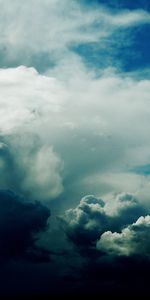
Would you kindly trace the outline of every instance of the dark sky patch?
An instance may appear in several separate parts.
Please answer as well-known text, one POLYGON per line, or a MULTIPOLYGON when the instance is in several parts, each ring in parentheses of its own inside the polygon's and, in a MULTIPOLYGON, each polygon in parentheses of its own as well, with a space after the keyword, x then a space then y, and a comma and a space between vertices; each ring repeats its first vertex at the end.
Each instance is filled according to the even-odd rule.
MULTIPOLYGON (((49 209, 44 206, 40 203, 35 201, 33 203, 25 201, 25 200, 22 196, 18 195, 11 191, 7 190, 0 190, 0 245, 0 256, 3 257, 12 259, 24 256, 34 257, 38 259, 38 253, 39 255, 39 260, 42 253, 37 247, 37 252, 35 243, 36 241, 36 234, 46 229, 47 221, 50 215, 49 209)), ((43 248, 43 258, 46 253, 43 248)))

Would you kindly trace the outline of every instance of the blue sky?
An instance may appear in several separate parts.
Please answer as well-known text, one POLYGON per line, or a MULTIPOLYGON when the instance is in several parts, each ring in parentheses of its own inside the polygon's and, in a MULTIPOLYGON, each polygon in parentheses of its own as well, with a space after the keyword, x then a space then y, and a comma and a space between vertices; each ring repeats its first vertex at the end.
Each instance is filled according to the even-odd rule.
MULTIPOLYGON (((117 28, 116 32, 111 37, 104 39, 104 43, 102 46, 100 40, 95 43, 90 43, 77 45, 75 49, 84 59, 88 66, 95 68, 105 68, 108 66, 119 68, 121 71, 126 72, 142 71, 142 69, 149 69, 150 59, 149 55, 150 47, 150 43, 149 39, 150 33, 150 24, 145 24, 141 25, 137 24, 132 28, 117 28)), ((118 13, 123 11, 134 11, 141 10, 150 11, 150 5, 149 1, 144 0, 134 1, 128 1, 124 0, 118 1, 110 1, 96 0, 90 1, 86 0, 82 2, 86 5, 93 6, 98 9, 102 6, 107 9, 113 14, 118 13)))
POLYGON ((85 3, 89 5, 97 5, 95 4, 102 5, 100 4, 104 5, 109 8, 114 9, 128 9, 132 10, 137 9, 141 9, 150 10, 150 5, 149 1, 145 0, 129 1, 131 0, 105 0, 83 0, 83 3, 85 3))
POLYGON ((149 39, 150 33, 150 25, 144 25, 139 28, 139 26, 129 30, 119 30, 114 34, 112 38, 105 40, 103 46, 101 46, 101 42, 99 43, 91 43, 78 45, 74 50, 78 53, 84 58, 85 62, 89 67, 97 69, 101 68, 105 68, 108 66, 119 68, 121 71, 125 72, 142 71, 142 69, 148 69, 150 64, 150 58, 149 54, 150 48, 150 43, 149 39))
MULTIPOLYGON (((113 16, 124 13, 140 13, 149 11, 150 4, 146 1, 100 1, 94 0, 92 1, 71 1, 68 10, 71 14, 72 9, 71 5, 73 4, 75 8, 75 15, 77 12, 77 2, 82 8, 83 14, 86 15, 86 10, 88 11, 88 15, 95 15, 95 19, 91 24, 91 28, 86 26, 80 19, 79 28, 81 22, 81 32, 86 30, 87 34, 90 32, 99 31, 103 30, 109 32, 103 38, 97 37, 90 41, 90 38, 83 38, 76 40, 68 41, 68 45, 65 46, 67 50, 74 52, 81 56, 88 67, 90 67, 98 70, 103 68, 112 67, 117 68, 124 72, 131 72, 148 69, 150 61, 149 56, 150 41, 149 43, 150 26, 149 22, 139 24, 138 22, 133 26, 116 26, 113 31, 109 33, 112 29, 107 23, 105 25, 103 18, 96 17, 102 10, 106 10, 106 15, 111 15, 113 16)), ((1 67, 14 67, 23 64, 35 67, 38 71, 43 73, 48 69, 55 66, 57 62, 56 61, 63 55, 60 53, 56 54, 58 51, 58 47, 49 51, 43 39, 46 38, 46 30, 41 39, 41 50, 36 49, 35 51, 31 50, 32 46, 30 45, 31 41, 30 39, 28 44, 25 44, 18 54, 14 52, 10 56, 8 44, 13 43, 10 47, 15 52, 15 44, 12 35, 12 40, 5 44, 2 39, 0 50, 1 62, 0 61, 1 67)), ((25 27, 21 37, 20 38, 23 42, 23 37, 27 37, 30 36, 34 28, 34 23, 30 19, 32 13, 32 9, 29 13, 29 21, 31 24, 31 33, 27 31, 25 34, 25 27)), ((17 24, 17 16, 14 15, 15 11, 11 10, 9 12, 13 27, 14 17, 17 24)), ((52 30, 57 30, 57 22, 55 19, 54 22, 51 26, 52 30)), ((43 29, 48 30, 44 24, 39 31, 39 33, 43 26, 43 29)), ((36 24, 38 29, 38 18, 36 24)), ((67 18, 70 23, 69 17, 69 13, 67 18)), ((5 29, 2 35, 5 36, 5 29)), ((20 29, 17 34, 19 39, 19 34, 20 29)), ((39 42, 40 40, 40 32, 39 34, 39 42)), ((23 9, 20 13, 23 14, 23 9)), ((6 36, 9 35, 6 31, 6 36)), ((18 46, 21 47, 21 42, 18 46)), ((60 44, 62 43, 60 37, 60 44)))

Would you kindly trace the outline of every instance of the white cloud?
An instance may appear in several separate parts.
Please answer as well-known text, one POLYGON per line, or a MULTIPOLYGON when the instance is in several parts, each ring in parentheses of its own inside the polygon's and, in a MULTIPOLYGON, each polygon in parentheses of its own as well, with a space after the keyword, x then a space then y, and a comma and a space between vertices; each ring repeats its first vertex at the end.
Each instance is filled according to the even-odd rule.
POLYGON ((145 10, 137 10, 137 11, 130 12, 132 11, 124 12, 122 12, 119 14, 111 17, 111 21, 113 25, 122 26, 133 26, 144 23, 150 23, 150 15, 149 13, 144 11, 145 10))
POLYGON ((149 256, 150 254, 150 248, 149 241, 148 237, 150 233, 150 216, 148 215, 145 217, 141 216, 136 222, 122 230, 122 232, 120 233, 108 231, 104 233, 103 234, 100 239, 97 243, 97 249, 107 252, 108 254, 128 256, 132 255, 136 255, 149 256))
POLYGON ((52 148, 51 145, 44 145, 41 141, 42 132, 38 135, 38 129, 34 130, 34 126, 40 125, 44 117, 49 118, 50 114, 59 113, 60 109, 61 98, 64 94, 59 92, 59 84, 56 83, 56 79, 43 76, 38 74, 35 69, 22 66, 15 69, 0 69, 0 103, 1 107, 0 116, 0 131, 2 138, 9 145, 4 147, 4 143, 1 143, 0 160, 0 168, 1 178, 0 183, 2 188, 13 188, 33 199, 42 200, 48 200, 56 198, 63 190, 62 175, 63 165, 62 161, 52 148), (35 142, 36 135, 39 141, 35 142))
POLYGON ((50 146, 45 146, 41 145, 40 141, 35 139, 34 135, 29 137, 23 133, 21 138, 20 134, 14 141, 12 136, 7 139, 9 146, 1 143, 0 152, 0 187, 4 189, 13 189, 29 198, 27 199, 41 200, 41 201, 54 199, 62 193, 63 189, 63 181, 62 177, 63 167, 63 162, 50 146))
POLYGON ((63 168, 63 164, 61 161, 51 148, 43 147, 38 151, 34 155, 30 154, 26 157, 23 157, 21 162, 26 173, 25 177, 21 183, 21 187, 24 192, 29 194, 32 199, 43 200, 48 199, 53 199, 60 195, 63 190, 63 186, 62 181, 61 172, 63 168))
POLYGON ((83 5, 71 0, 58 0, 54 1, 50 0, 27 0, 22 4, 17 0, 12 2, 11 0, 1 0, 0 3, 1 9, 0 16, 1 26, 0 30, 1 42, 1 49, 6 57, 6 63, 12 62, 23 61, 26 63, 31 62, 34 56, 43 53, 47 54, 51 58, 56 61, 65 56, 67 57, 70 50, 70 46, 85 43, 94 42, 98 42, 104 38, 102 37, 109 37, 117 28, 124 27, 128 27, 143 23, 149 23, 150 17, 148 13, 143 11, 138 10, 134 12, 124 11, 119 13, 113 14, 102 7, 98 6, 89 10, 83 5))
POLYGON ((64 167, 63 178, 65 182, 65 189, 79 191, 79 196, 87 193, 106 194, 109 192, 117 192, 126 191, 133 192, 138 194, 141 187, 143 188, 142 194, 144 195, 144 187, 148 189, 148 180, 142 176, 136 175, 132 175, 129 170, 137 165, 149 163, 150 158, 149 149, 150 145, 148 129, 150 125, 149 116, 149 101, 150 85, 149 80, 135 80, 118 75, 109 70, 100 77, 95 79, 92 74, 86 70, 81 61, 76 60, 76 67, 79 71, 74 73, 68 78, 60 79, 57 70, 54 77, 41 75, 33 68, 22 67, 10 69, 0 69, 0 102, 1 110, 0 127, 1 137, 9 139, 15 135, 32 135, 38 136, 41 144, 53 148, 58 157, 64 161, 64 167))
MULTIPOLYGON (((33 68, 28 68, 24 66, 0 70, 0 133, 4 139, 11 140, 12 136, 28 134, 32 136, 38 136, 42 150, 44 145, 50 149, 54 148, 54 154, 64 161, 64 171, 63 176, 66 191, 73 189, 81 194, 87 193, 106 194, 110 192, 130 191, 139 193, 138 189, 139 185, 147 189, 146 179, 138 176, 130 174, 129 170, 138 164, 147 164, 150 159, 149 149, 150 145, 148 130, 150 124, 149 117, 149 102, 150 84, 149 80, 134 80, 115 73, 115 70, 107 69, 96 79, 94 72, 87 70, 81 58, 71 50, 71 46, 91 42, 102 42, 103 37, 109 36, 122 26, 127 27, 143 23, 149 23, 149 14, 141 10, 132 12, 124 11, 117 13, 112 13, 99 6, 89 10, 85 6, 69 0, 53 1, 48 0, 26 1, 21 5, 19 0, 11 1, 0 1, 1 9, 0 15, 1 25, 0 31, 2 51, 5 52, 7 65, 15 60, 27 62, 34 56, 48 53, 49 57, 56 63, 55 67, 48 71, 45 75, 41 75, 33 68)), ((38 164, 37 153, 34 159, 38 164)), ((41 57, 40 64, 44 63, 41 57)))
POLYGON ((9 134, 13 132, 22 126, 29 125, 37 118, 44 114, 53 113, 60 110, 60 106, 61 99, 63 96, 63 92, 61 87, 61 97, 59 91, 59 84, 56 79, 37 74, 37 71, 33 68, 26 68, 25 66, 21 66, 17 68, 0 69, 0 103, 1 107, 0 116, 0 132, 2 135, 9 134))

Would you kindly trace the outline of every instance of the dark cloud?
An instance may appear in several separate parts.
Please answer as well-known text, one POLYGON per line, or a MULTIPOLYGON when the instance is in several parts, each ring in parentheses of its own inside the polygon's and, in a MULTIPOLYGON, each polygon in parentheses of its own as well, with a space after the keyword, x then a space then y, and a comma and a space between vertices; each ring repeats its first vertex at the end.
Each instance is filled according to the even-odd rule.
POLYGON ((133 296, 133 298, 138 296, 144 296, 148 294, 149 286, 149 274, 150 262, 143 257, 139 258, 135 257, 121 257, 113 258, 112 257, 105 257, 101 257, 100 259, 96 258, 95 260, 91 259, 87 261, 83 268, 80 270, 81 278, 80 280, 84 283, 84 290, 86 290, 87 294, 100 295, 118 296, 120 300, 120 298, 125 297, 129 297, 133 296))
POLYGON ((79 293, 86 293, 92 295, 115 295, 122 298, 122 291, 125 296, 147 295, 148 291, 148 276, 150 265, 150 248, 149 244, 150 222, 150 217, 147 211, 144 207, 138 200, 135 195, 128 193, 122 193, 110 200, 105 202, 92 196, 87 196, 82 199, 77 207, 66 211, 65 216, 61 219, 62 225, 67 236, 75 245, 76 251, 80 254, 81 260, 80 266, 75 266, 78 268, 77 272, 81 283, 79 293))
MULTIPOLYGON (((49 262, 43 263, 51 252, 41 249, 36 246, 36 234, 40 231, 45 230, 49 213, 48 209, 38 202, 28 202, 22 197, 10 191, 0 190, 0 209, 1 213, 0 224, 0 235, 1 245, 0 254, 2 258, 27 258, 31 261, 17 260, 11 260, 11 263, 4 268, 5 278, 3 279, 2 272, 0 272, 1 281, 5 284, 4 288, 0 288, 0 293, 3 289, 7 295, 7 283, 14 294, 25 293, 29 295, 38 293, 41 297, 46 295, 67 295, 68 297, 74 295, 116 295, 121 297, 123 291, 126 296, 140 293, 144 295, 147 291, 148 281, 148 272, 150 263, 147 259, 143 250, 145 241, 148 249, 148 239, 145 237, 149 235, 149 216, 141 217, 131 225, 125 227, 137 236, 134 241, 130 238, 131 245, 134 249, 135 241, 142 255, 138 255, 137 251, 128 256, 122 255, 114 255, 105 249, 96 248, 95 241, 96 236, 100 237, 105 231, 107 227, 111 228, 116 226, 113 222, 122 215, 129 212, 133 207, 139 209, 140 205, 134 195, 130 194, 121 194, 117 196, 109 202, 90 196, 84 197, 76 208, 68 210, 65 217, 60 220, 67 235, 74 243, 76 247, 68 243, 68 247, 65 252, 62 252, 63 244, 61 231, 59 231, 55 237, 58 241, 59 252, 57 256, 55 250, 49 262), (14 273, 17 279, 12 280, 10 274, 14 273), (84 251, 76 251, 83 246, 84 251), (18 280, 21 286, 18 290, 17 284, 18 280), (6 275, 8 276, 10 282, 7 282, 6 275), (33 262, 42 262, 42 264, 36 264, 33 262), (138 282, 138 287, 135 286, 138 282)), ((121 229, 118 234, 121 236, 125 229, 121 229)), ((49 240, 51 235, 48 232, 47 239, 49 240)), ((135 216, 136 209, 132 211, 135 216)), ((120 227, 124 227, 121 223, 120 227)), ((108 242, 111 243, 111 238, 108 242)))
POLYGON ((38 248, 36 245, 37 234, 42 231, 46 229, 47 221, 50 215, 49 209, 41 204, 41 203, 36 201, 31 203, 26 201, 22 196, 18 195, 11 191, 7 190, 0 190, 0 256, 4 258, 10 258, 27 257, 30 259, 37 261, 42 259, 46 259, 48 253, 43 249, 38 248))
POLYGON ((95 244, 97 239, 106 231, 111 230, 121 230, 124 226, 129 224, 135 221, 139 217, 143 214, 146 215, 146 210, 143 208, 134 195, 123 193, 125 194, 120 194, 113 199, 105 203, 104 201, 93 196, 87 196, 81 199, 80 203, 76 208, 70 209, 66 211, 64 216, 60 218, 62 226, 64 229, 68 237, 76 244, 82 246, 95 244))
POLYGON ((104 210, 104 203, 101 199, 97 199, 92 196, 87 196, 82 199, 81 200, 79 204, 76 208, 67 210, 64 217, 62 218, 61 219, 61 223, 68 237, 74 242, 81 245, 90 244, 99 237, 100 233, 102 233, 107 227, 107 219, 104 210))

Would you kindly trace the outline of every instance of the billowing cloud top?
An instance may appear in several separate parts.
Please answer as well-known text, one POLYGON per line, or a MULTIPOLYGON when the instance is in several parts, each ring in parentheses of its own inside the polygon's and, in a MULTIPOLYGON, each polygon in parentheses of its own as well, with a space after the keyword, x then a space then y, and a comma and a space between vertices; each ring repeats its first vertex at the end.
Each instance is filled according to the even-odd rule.
MULTIPOLYGON (((149 135, 145 130, 149 125, 148 111, 147 104, 149 100, 149 80, 138 81, 116 75, 108 70, 102 77, 94 78, 92 74, 86 73, 82 63, 78 65, 81 70, 77 78, 74 74, 70 79, 63 81, 39 74, 33 69, 22 67, 11 69, 1 70, 0 75, 1 89, 1 114, 0 123, 2 142, 8 146, 15 162, 17 152, 17 165, 22 169, 27 168, 23 177, 28 177, 28 179, 20 177, 18 189, 22 188, 34 196, 33 190, 33 185, 39 185, 43 194, 43 198, 56 198, 64 189, 71 187, 76 190, 82 190, 85 194, 90 191, 107 193, 111 191, 120 192, 121 190, 139 193, 142 191, 142 197, 146 198, 144 190, 149 188, 148 182, 139 174, 130 173, 135 166, 149 163, 149 135), (139 191, 139 186, 144 184, 144 189, 139 191), (47 190, 49 184, 51 191, 47 190), (43 178, 39 178, 41 173, 43 178), (63 186, 65 182, 67 186, 63 186)), ((42 198, 39 190, 34 197, 42 198)), ((13 183, 6 183, 4 187, 12 187, 13 183)), ((2 171, 5 166, 2 162, 2 171)))
POLYGON ((97 243, 97 247, 99 250, 103 250, 111 254, 117 255, 128 256, 137 255, 141 255, 145 257, 147 256, 150 257, 150 249, 148 237, 150 232, 150 216, 148 215, 145 217, 141 216, 136 222, 129 226, 123 229, 121 233, 114 232, 108 231, 104 233, 103 234, 100 239, 97 243))
MULTIPOLYGON (((87 196, 81 199, 80 203, 76 208, 67 210, 65 213, 64 217, 61 218, 61 223, 68 237, 74 242, 80 246, 94 245, 101 234, 102 236, 102 240, 108 229, 120 231, 122 227, 123 228, 134 221, 143 214, 146 214, 146 211, 143 207, 138 201, 134 195, 130 194, 122 194, 111 200, 106 203, 100 199, 98 199, 93 196, 87 196)), ((111 248, 111 243, 108 236, 108 242, 111 248)))

